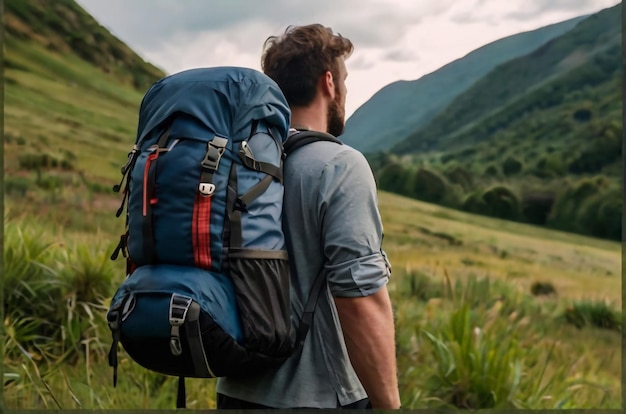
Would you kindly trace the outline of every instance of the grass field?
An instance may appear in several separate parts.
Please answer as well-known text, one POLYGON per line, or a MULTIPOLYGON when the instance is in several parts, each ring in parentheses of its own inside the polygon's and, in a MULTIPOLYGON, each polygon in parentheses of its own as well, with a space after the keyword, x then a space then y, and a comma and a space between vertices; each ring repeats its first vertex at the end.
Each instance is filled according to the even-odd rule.
MULTIPOLYGON (((621 248, 616 243, 459 212, 382 192, 379 199, 385 232, 384 247, 394 268, 390 287, 395 313, 399 377, 404 408, 434 408, 439 407, 529 409, 576 408, 621 408, 621 248)), ((134 140, 137 112, 142 93, 123 87, 97 69, 72 56, 61 56, 32 43, 7 42, 5 77, 5 139, 4 342, 4 402, 6 409, 174 409, 177 380, 145 371, 121 352, 118 387, 112 388, 112 372, 106 360, 111 338, 104 319, 110 297, 124 276, 123 263, 108 260, 123 228, 123 220, 113 218, 121 200, 109 190, 120 178, 119 170, 134 140)), ((188 408, 214 409, 214 380, 188 380, 188 408)))
MULTIPOLYGON (((480 395, 470 384, 490 384, 489 379, 473 376, 496 369, 503 377, 497 383, 509 384, 502 397, 497 403, 470 402, 469 407, 524 408, 616 408, 620 406, 621 353, 621 329, 604 329, 590 322, 578 327, 568 321, 568 311, 580 305, 615 311, 621 309, 620 245, 476 216, 472 216, 381 192, 380 203, 385 229, 384 247, 392 262, 393 274, 390 286, 396 316, 400 382, 403 405, 408 408, 455 406, 457 388, 467 383, 467 395, 480 395), (534 296, 529 292, 534 281, 552 284, 557 295, 534 296), (451 366, 458 368, 467 365, 456 379, 444 376, 451 366), (472 333, 480 331, 483 338, 479 348, 472 333), (475 367, 471 363, 481 355, 487 359, 475 367)), ((48 216, 33 221, 32 211, 24 214, 19 201, 7 201, 7 247, 15 244, 13 226, 27 235, 24 244, 46 243, 45 253, 30 258, 50 269, 51 279, 72 275, 61 293, 35 293, 48 299, 59 294, 57 314, 74 314, 73 320, 88 320, 74 328, 60 315, 57 323, 68 332, 77 329, 74 347, 57 343, 63 335, 50 333, 49 341, 41 339, 20 353, 10 338, 5 342, 5 371, 18 376, 6 385, 4 397, 7 408, 174 408, 176 380, 145 371, 122 353, 118 388, 113 388, 106 356, 111 339, 104 323, 104 313, 112 291, 123 278, 122 264, 107 260, 123 223, 112 219, 114 207, 106 212, 104 206, 116 204, 98 195, 79 212, 49 207, 48 216), (84 221, 72 219, 75 215, 92 217, 91 232, 83 231, 84 221), (87 299, 79 300, 79 289, 96 292, 87 299), (83 305, 69 307, 69 296, 83 305)), ((214 408, 214 380, 188 380, 189 408, 214 408)), ((18 333, 30 319, 8 309, 5 328, 18 333)), ((14 300, 5 291, 5 299, 10 307, 14 300)))
POLYGON ((433 273, 447 269, 449 273, 461 276, 473 274, 506 280, 528 292, 531 284, 538 281, 551 282, 562 297, 572 299, 590 299, 607 300, 621 310, 621 247, 618 243, 550 230, 543 228, 466 214, 456 211, 390 194, 384 194, 379 201, 386 233, 385 241, 392 262, 407 271, 416 270, 433 273))

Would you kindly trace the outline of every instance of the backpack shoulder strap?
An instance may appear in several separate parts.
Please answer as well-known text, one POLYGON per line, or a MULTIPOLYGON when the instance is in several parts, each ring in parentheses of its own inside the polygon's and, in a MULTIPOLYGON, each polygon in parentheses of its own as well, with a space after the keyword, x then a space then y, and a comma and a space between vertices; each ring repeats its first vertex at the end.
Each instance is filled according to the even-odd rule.
POLYGON ((286 155, 300 148, 313 142, 320 141, 325 141, 334 142, 340 145, 344 145, 339 139, 332 135, 327 133, 317 131, 305 130, 298 130, 298 132, 291 135, 284 144, 284 148, 286 155))
MULTIPOLYGON (((305 339, 312 324, 314 312, 317 306, 319 296, 325 287, 325 276, 322 271, 316 278, 314 282, 304 307, 304 311, 296 332, 296 352, 303 347, 305 339)), ((317 131, 303 130, 299 129, 297 133, 292 134, 284 144, 284 149, 286 156, 299 148, 314 142, 321 141, 333 142, 343 146, 343 143, 333 135, 317 131)))

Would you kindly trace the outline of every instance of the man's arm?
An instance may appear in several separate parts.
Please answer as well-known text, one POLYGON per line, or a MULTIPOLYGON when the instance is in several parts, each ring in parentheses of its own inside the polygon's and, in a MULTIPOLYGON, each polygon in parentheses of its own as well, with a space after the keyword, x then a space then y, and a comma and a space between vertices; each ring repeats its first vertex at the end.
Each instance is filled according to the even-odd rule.
POLYGON ((400 401, 398 389, 394 335, 394 324, 391 304, 387 289, 384 285, 375 293, 369 296, 349 298, 335 297, 335 302, 340 320, 349 356, 356 373, 365 389, 374 409, 400 409, 400 401))
POLYGON ((386 285, 390 276, 387 261, 381 248, 383 233, 382 224, 378 208, 376 186, 373 175, 365 157, 356 151, 343 151, 328 163, 320 182, 319 210, 322 229, 324 252, 326 260, 325 267, 328 283, 336 305, 350 361, 374 408, 381 409, 392 409, 400 407, 397 378, 393 313, 386 285))

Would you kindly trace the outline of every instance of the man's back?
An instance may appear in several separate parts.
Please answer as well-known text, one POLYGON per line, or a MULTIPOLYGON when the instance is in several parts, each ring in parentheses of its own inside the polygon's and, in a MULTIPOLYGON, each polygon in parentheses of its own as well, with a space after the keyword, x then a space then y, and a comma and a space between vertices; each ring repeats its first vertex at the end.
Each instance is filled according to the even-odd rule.
POLYGON ((312 325, 302 351, 289 359, 278 369, 257 377, 241 379, 219 379, 217 392, 233 397, 276 408, 301 407, 333 408, 339 405, 346 405, 367 397, 350 363, 332 296, 345 297, 360 297, 374 293, 388 282, 387 264, 381 251, 382 228, 377 208, 376 189, 370 168, 362 154, 347 146, 328 142, 317 142, 297 150, 287 158, 284 171, 285 187, 284 209, 286 234, 290 255, 292 304, 294 323, 298 323, 315 279, 320 272, 324 273, 328 282, 319 298, 312 325))
MULTIPOLYGON (((315 142, 296 150, 287 156, 284 174, 285 194, 283 207, 286 239, 290 256, 293 319, 297 324, 302 314, 303 306, 318 275, 323 275, 327 284, 317 303, 311 328, 301 351, 296 353, 279 368, 260 377, 239 380, 225 379, 218 382, 218 408, 261 408, 258 404, 274 407, 366 408, 370 402, 373 408, 391 409, 400 407, 396 365, 393 311, 386 285, 389 278, 389 265, 382 251, 382 227, 377 205, 376 187, 371 170, 363 155, 348 146, 329 142, 315 142)), ((353 46, 350 40, 319 24, 290 27, 280 36, 271 36, 265 41, 262 62, 263 71, 279 85, 291 109, 291 126, 341 136, 345 123, 346 79, 348 75, 345 60, 352 52, 353 46)))

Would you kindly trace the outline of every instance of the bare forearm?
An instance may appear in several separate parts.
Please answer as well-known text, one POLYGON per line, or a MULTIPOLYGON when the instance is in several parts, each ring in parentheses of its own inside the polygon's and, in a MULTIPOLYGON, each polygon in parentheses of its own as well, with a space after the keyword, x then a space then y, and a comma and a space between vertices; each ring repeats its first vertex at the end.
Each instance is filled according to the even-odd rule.
POLYGON ((397 377, 393 319, 393 315, 391 305, 386 287, 382 287, 376 294, 367 297, 357 298, 334 298, 340 319, 349 356, 354 369, 363 385, 374 408, 385 409, 395 409, 400 408, 397 377))

